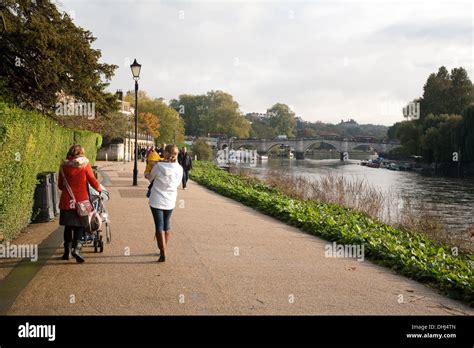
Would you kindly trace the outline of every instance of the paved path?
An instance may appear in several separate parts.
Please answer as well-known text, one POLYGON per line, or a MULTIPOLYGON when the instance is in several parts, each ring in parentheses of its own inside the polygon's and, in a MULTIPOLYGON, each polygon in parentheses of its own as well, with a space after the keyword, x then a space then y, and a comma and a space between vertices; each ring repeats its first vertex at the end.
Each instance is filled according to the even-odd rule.
POLYGON ((147 181, 140 177, 138 187, 131 187, 131 164, 99 163, 110 182, 111 199, 108 206, 112 221, 113 235, 112 244, 106 245, 104 254, 95 254, 91 247, 85 249, 86 263, 81 265, 61 260, 62 229, 57 227, 57 222, 32 226, 34 233, 22 234, 14 243, 38 240, 42 254, 39 263, 24 262, 17 264, 4 260, 0 262, 0 313, 36 315, 96 315, 109 314, 113 315, 276 314, 474 314, 472 310, 458 302, 450 300, 419 283, 397 275, 389 270, 369 263, 348 259, 325 258, 324 251, 325 241, 306 234, 231 200, 215 194, 191 182, 187 191, 179 190, 178 205, 172 217, 173 232, 167 263, 157 263, 157 251, 151 214, 145 196, 147 181))

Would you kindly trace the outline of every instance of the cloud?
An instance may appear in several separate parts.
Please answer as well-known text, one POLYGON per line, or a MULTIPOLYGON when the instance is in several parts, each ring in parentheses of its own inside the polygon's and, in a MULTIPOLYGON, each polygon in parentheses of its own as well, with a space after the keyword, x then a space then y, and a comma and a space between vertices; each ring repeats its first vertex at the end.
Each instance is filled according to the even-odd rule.
POLYGON ((352 117, 361 122, 390 124, 403 119, 400 105, 422 95, 422 87, 428 75, 442 65, 449 67, 464 66, 473 78, 472 6, 471 2, 427 1, 408 2, 352 1, 284 2, 209 2, 189 1, 185 2, 117 1, 63 0, 63 9, 74 9, 77 24, 91 30, 98 39, 94 46, 102 50, 103 60, 120 66, 111 84, 111 89, 133 89, 133 83, 128 65, 135 57, 143 65, 140 87, 153 96, 169 99, 185 93, 204 93, 212 89, 220 89, 232 94, 245 112, 262 112, 278 101, 292 105, 297 114, 307 120, 338 121, 342 118, 352 117))

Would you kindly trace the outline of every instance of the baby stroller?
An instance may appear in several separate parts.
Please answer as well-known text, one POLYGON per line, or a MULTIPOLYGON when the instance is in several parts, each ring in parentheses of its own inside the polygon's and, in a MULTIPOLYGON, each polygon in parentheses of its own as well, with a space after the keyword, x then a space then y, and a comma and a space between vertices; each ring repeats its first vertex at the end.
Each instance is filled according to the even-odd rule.
POLYGON ((90 199, 94 208, 102 219, 102 225, 100 229, 96 231, 85 234, 85 245, 93 245, 94 249, 94 252, 103 252, 104 248, 104 244, 102 232, 105 231, 106 241, 108 245, 111 241, 111 229, 110 224, 109 215, 105 207, 104 202, 109 201, 109 193, 102 185, 102 189, 101 193, 95 190, 92 186, 88 185, 90 199))

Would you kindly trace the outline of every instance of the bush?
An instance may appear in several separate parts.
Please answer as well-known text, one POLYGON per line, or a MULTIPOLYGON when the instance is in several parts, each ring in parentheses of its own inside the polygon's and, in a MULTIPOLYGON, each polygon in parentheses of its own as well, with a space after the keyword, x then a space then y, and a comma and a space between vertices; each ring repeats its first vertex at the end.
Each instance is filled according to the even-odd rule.
POLYGON ((79 143, 85 147, 88 158, 94 163, 97 150, 101 143, 101 135, 86 131, 76 131, 59 126, 52 120, 38 113, 24 110, 15 107, 11 107, 4 103, 0 103, 0 241, 13 239, 31 220, 34 192, 37 182, 36 177, 38 173, 45 171, 58 171, 60 163, 64 159, 69 147, 75 143, 79 143))
POLYGON ((472 267, 473 255, 460 253, 455 255, 449 247, 420 234, 413 234, 374 220, 362 213, 330 203, 292 198, 277 188, 268 185, 254 178, 235 175, 226 172, 209 162, 196 161, 190 174, 192 179, 214 191, 265 213, 314 235, 343 244, 360 244, 364 246, 365 256, 382 265, 390 267, 399 273, 429 284, 454 298, 461 299, 474 306, 474 280, 472 267))

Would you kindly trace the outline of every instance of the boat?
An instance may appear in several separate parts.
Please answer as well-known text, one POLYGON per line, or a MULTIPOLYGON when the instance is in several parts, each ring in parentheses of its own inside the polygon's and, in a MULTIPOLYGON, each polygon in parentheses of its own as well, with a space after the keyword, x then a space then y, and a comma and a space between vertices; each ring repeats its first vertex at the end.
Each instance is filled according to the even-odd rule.
POLYGON ((380 163, 372 161, 369 161, 366 166, 372 168, 378 168, 380 167, 380 163))
POLYGON ((398 166, 394 163, 389 163, 386 167, 387 169, 392 170, 398 171, 400 170, 398 166))

